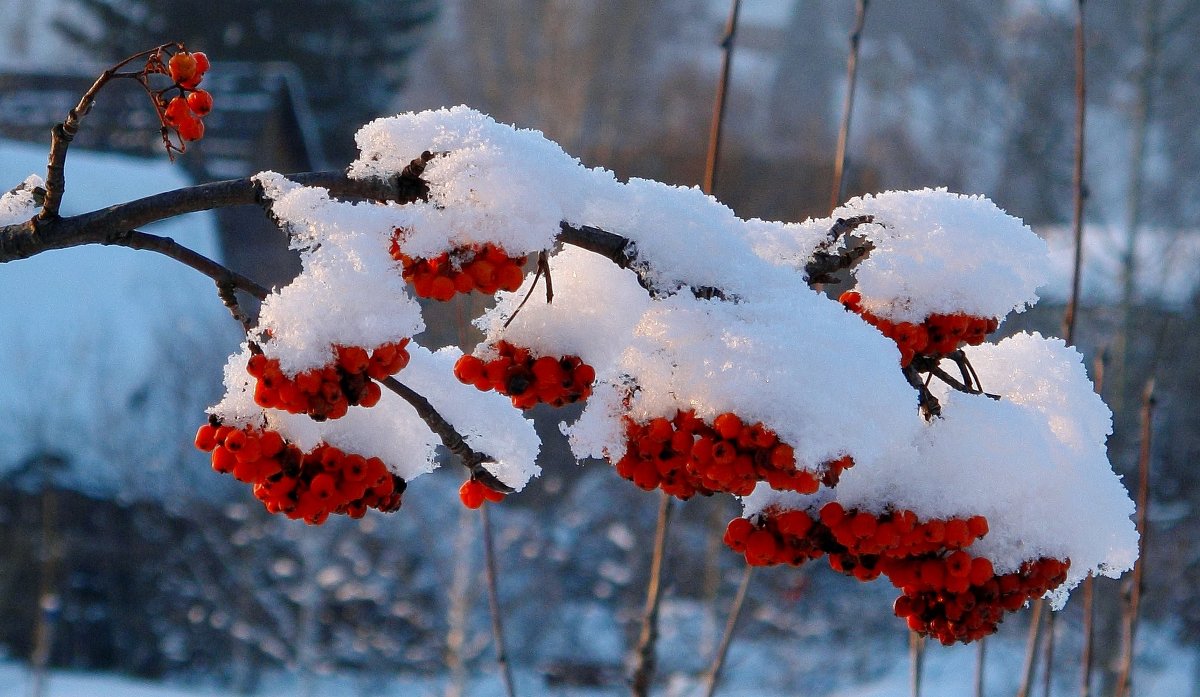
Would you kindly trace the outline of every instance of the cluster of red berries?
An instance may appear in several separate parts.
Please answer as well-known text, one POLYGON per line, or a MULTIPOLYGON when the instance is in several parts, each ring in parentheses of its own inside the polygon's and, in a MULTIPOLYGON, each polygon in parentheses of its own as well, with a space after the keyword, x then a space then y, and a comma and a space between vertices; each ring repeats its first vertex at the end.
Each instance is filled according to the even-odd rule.
POLYGON ((210 93, 197 87, 211 63, 203 52, 178 51, 167 61, 166 71, 180 93, 168 101, 164 97, 160 97, 161 120, 165 126, 176 131, 182 141, 194 141, 202 138, 205 130, 202 118, 212 110, 213 100, 210 93))
POLYGON ((960 313, 952 314, 932 314, 919 324, 907 322, 893 322, 864 310, 861 304, 861 294, 856 291, 847 291, 840 296, 839 301, 850 311, 860 315, 865 321, 878 329, 886 336, 896 342, 901 352, 901 366, 908 366, 916 356, 943 356, 953 352, 965 344, 974 346, 982 343, 988 335, 998 329, 999 319, 976 317, 960 313))
POLYGON ((995 632, 1005 613, 1018 611, 1030 600, 1041 596, 1065 582, 1070 562, 1045 557, 1023 563, 1017 572, 995 576, 990 561, 982 557, 970 559, 966 552, 960 550, 946 559, 951 561, 957 554, 967 558, 955 562, 947 561, 940 577, 936 571, 930 574, 925 565, 931 560, 897 562, 886 572, 893 584, 902 589, 902 594, 894 604, 894 613, 907 621, 908 626, 919 634, 937 639, 945 645, 977 640, 995 632))
POLYGON ((809 494, 816 492, 820 485, 834 486, 843 470, 853 465, 853 459, 846 457, 827 463, 821 473, 796 469, 794 451, 790 445, 780 442, 776 434, 761 423, 745 424, 736 414, 725 412, 716 417, 710 425, 690 411, 678 411, 672 419, 660 417, 641 425, 626 416, 626 454, 615 464, 618 474, 646 490, 660 488, 666 493, 685 500, 696 494, 709 495, 716 492, 725 492, 740 496, 748 495, 759 481, 766 481, 775 489, 809 494))
POLYGON ((476 290, 489 295, 495 294, 498 290, 515 291, 520 287, 524 277, 522 266, 526 260, 522 257, 511 257, 502 249, 490 243, 486 243, 459 248, 428 259, 410 257, 401 251, 400 242, 403 235, 401 228, 393 233, 390 251, 391 256, 402 264, 403 279, 413 286, 414 293, 419 297, 448 301, 459 293, 467 293, 476 290))
POLYGON ((489 487, 480 481, 472 478, 464 482, 459 491, 459 497, 465 507, 472 509, 479 509, 485 501, 496 503, 501 502, 506 495, 489 487))
POLYGON ((255 495, 271 513, 282 513, 292 519, 303 519, 310 524, 321 524, 332 514, 343 514, 360 519, 369 507, 385 512, 398 511, 406 482, 389 472, 381 459, 346 453, 328 444, 321 444, 307 454, 285 441, 277 432, 249 427, 237 429, 214 420, 198 429, 195 440, 196 447, 211 454, 212 468, 218 472, 231 474, 240 481, 252 484, 255 495))
POLYGON ((866 582, 885 574, 903 594, 893 609, 916 632, 948 644, 973 641, 995 632, 1004 612, 1014 611, 1063 582, 1069 563, 1045 558, 1024 564, 1018 572, 996 577, 991 561, 983 557, 973 557, 963 549, 988 533, 988 524, 984 516, 920 522, 912 511, 887 511, 880 515, 846 510, 837 502, 829 502, 814 517, 805 511, 769 509, 751 519, 737 517, 728 524, 724 539, 726 545, 744 556, 749 565, 799 564, 826 556, 832 569, 866 582))
POLYGON ((558 407, 583 400, 590 396, 596 371, 576 356, 534 356, 529 350, 502 340, 496 343, 497 358, 486 362, 472 355, 464 355, 455 364, 454 373, 462 383, 473 385, 481 391, 493 390, 510 397, 514 407, 528 410, 540 402, 558 407))
POLYGON ((334 346, 335 361, 325 366, 289 376, 282 371, 278 360, 259 353, 252 354, 247 365, 247 372, 257 380, 254 397, 260 407, 280 409, 292 413, 303 413, 318 421, 341 418, 352 404, 372 408, 381 398, 381 387, 373 380, 383 380, 404 368, 409 363, 409 355, 405 347, 409 340, 404 339, 399 342, 382 345, 370 352, 360 347, 350 346, 334 346))

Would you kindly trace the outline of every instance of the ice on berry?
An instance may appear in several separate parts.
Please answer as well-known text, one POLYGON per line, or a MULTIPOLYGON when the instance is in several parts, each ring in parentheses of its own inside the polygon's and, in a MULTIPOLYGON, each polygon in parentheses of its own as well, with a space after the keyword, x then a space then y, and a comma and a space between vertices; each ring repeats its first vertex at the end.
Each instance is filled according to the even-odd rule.
POLYGON ((977 317, 1002 319, 1014 310, 1021 311, 1037 301, 1036 289, 1048 281, 1050 274, 1048 245, 1020 220, 1005 213, 986 197, 955 194, 941 188, 902 192, 896 191, 856 197, 834 211, 834 217, 874 216, 874 223, 861 226, 856 230, 874 245, 872 252, 852 270, 866 311, 893 321, 919 323, 931 314, 965 314, 977 317))

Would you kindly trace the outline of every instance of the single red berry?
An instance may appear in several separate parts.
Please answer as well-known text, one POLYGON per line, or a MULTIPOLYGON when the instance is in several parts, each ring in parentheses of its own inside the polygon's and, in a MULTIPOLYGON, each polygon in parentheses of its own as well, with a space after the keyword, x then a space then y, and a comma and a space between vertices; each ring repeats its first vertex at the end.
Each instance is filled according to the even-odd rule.
POLYGON ((204 90, 197 90, 187 95, 187 104, 196 115, 201 116, 205 116, 211 111, 213 104, 213 100, 211 94, 204 90))
POLYGON ((203 137, 205 129, 203 122, 199 119, 190 115, 178 123, 177 130, 181 138, 186 141, 196 141, 203 137))
POLYGON ((207 56, 204 52, 192 52, 191 55, 196 63, 196 67, 195 71, 197 75, 203 75, 211 66, 210 62, 207 56))
POLYGON ((184 51, 176 54, 169 59, 168 68, 170 78, 177 84, 182 84, 193 79, 196 76, 198 65, 196 58, 190 53, 184 51))
POLYGON ((187 102, 183 97, 174 97, 168 104, 164 111, 164 115, 163 119, 165 124, 171 127, 178 128, 185 120, 193 118, 187 102))
POLYGON ((486 487, 476 480, 472 479, 464 482, 459 491, 460 499, 465 506, 472 509, 476 509, 483 505, 485 497, 483 489, 486 487))

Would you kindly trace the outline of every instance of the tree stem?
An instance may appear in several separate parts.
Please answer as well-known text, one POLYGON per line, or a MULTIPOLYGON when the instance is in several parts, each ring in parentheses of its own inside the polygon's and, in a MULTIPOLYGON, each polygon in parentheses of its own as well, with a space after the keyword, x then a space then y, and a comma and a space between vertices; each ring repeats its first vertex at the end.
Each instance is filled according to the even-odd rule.
POLYGON ((671 514, 671 496, 662 492, 658 513, 651 567, 647 584, 647 595, 642 617, 640 634, 635 656, 635 665, 631 678, 631 692, 634 697, 648 697, 656 668, 656 657, 655 652, 658 635, 658 619, 661 596, 661 582, 664 563, 666 542, 671 514))

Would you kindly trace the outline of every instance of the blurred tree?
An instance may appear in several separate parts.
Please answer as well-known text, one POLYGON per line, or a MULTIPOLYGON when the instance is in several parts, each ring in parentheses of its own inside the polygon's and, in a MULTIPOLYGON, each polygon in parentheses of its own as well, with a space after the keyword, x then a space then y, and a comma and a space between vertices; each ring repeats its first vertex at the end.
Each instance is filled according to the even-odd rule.
POLYGON ((318 121, 325 152, 335 161, 347 160, 355 152, 352 137, 360 125, 384 110, 407 77, 407 59, 421 41, 421 29, 437 14, 437 0, 405 0, 383 3, 366 0, 265 0, 251 4, 204 2, 200 0, 67 0, 67 9, 54 25, 60 33, 100 60, 118 59, 150 45, 179 39, 195 50, 207 51, 214 61, 289 61, 298 67, 309 86, 309 100, 318 121))

